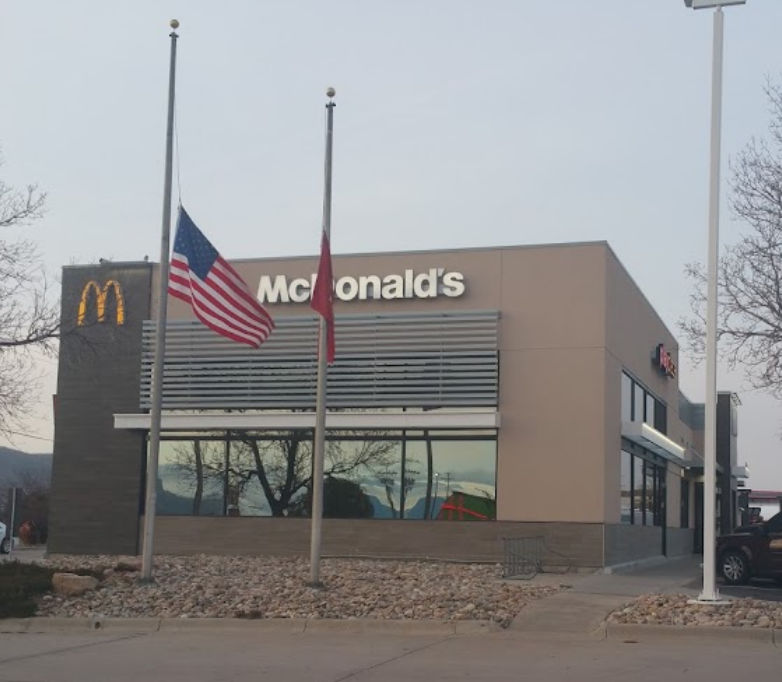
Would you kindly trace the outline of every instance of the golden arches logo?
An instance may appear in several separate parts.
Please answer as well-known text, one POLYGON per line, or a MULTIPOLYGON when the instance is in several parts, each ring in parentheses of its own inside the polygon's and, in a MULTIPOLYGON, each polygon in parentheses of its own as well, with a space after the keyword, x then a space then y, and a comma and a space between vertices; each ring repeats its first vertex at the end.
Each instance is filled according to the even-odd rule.
POLYGON ((125 317, 124 300, 120 284, 115 280, 110 280, 101 288, 95 280, 89 282, 84 286, 79 304, 77 324, 82 327, 85 323, 88 302, 91 291, 95 294, 98 322, 105 322, 106 312, 106 303, 109 290, 113 289, 116 302, 116 325, 123 325, 125 317))

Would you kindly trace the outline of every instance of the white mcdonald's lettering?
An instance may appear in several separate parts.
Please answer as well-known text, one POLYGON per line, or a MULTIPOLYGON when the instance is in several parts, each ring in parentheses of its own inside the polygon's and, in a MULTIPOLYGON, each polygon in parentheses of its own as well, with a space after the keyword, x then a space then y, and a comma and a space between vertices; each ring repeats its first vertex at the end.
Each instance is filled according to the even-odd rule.
MULTIPOLYGON (((378 275, 367 275, 358 277, 346 276, 335 279, 335 298, 347 302, 351 301, 413 299, 436 298, 440 296, 455 298, 464 295, 466 288, 463 274, 459 272, 448 272, 443 268, 432 268, 418 273, 411 269, 405 270, 402 274, 378 275)), ((269 276, 265 275, 260 278, 258 289, 258 298, 263 303, 304 303, 309 302, 317 277, 314 273, 310 278, 295 278, 290 280, 284 275, 269 276)))

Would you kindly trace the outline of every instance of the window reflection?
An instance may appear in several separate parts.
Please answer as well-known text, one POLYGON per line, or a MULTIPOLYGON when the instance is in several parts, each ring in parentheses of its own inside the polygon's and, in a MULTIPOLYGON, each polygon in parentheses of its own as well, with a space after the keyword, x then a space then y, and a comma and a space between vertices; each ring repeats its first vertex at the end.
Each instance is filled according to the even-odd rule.
POLYGON ((637 457, 633 457, 633 509, 632 522, 636 525, 644 525, 644 520, 645 502, 644 491, 643 460, 637 457))
POLYGON ((163 515, 196 515, 221 516, 225 514, 225 492, 224 479, 226 442, 194 439, 177 441, 162 441, 160 447, 157 489, 157 513, 163 515))
POLYGON ((632 455, 626 451, 621 451, 621 458, 620 486, 621 506, 621 523, 631 524, 633 503, 632 498, 632 455))
POLYGON ((626 373, 622 371, 621 390, 621 422, 644 422, 662 433, 667 433, 667 410, 666 405, 647 390, 639 383, 626 373))
POLYGON ((645 514, 644 523, 648 526, 657 525, 656 513, 657 511, 657 502, 658 498, 656 494, 656 488, 655 465, 649 462, 644 462, 644 475, 645 481, 644 496, 645 514))
POLYGON ((622 422, 631 422, 632 420, 633 383, 630 377, 626 373, 622 373, 621 384, 621 416, 622 422))
MULTIPOLYGON (((324 517, 437 520, 496 520, 496 432, 487 432, 377 432, 331 432, 326 443, 323 496, 324 517)), ((313 444, 311 430, 274 433, 239 432, 188 439, 186 433, 161 443, 158 513, 180 515, 271 516, 310 516, 313 444)))
POLYGON ((666 486, 665 484, 666 468, 664 464, 646 460, 623 449, 621 457, 620 498, 621 522, 626 524, 654 526, 659 526, 664 523, 666 486))

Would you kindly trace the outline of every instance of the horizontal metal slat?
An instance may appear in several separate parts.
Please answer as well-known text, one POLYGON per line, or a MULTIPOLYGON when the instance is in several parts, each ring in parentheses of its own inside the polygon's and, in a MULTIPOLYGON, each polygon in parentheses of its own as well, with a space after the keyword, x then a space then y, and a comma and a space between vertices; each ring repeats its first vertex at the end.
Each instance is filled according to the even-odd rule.
MULTIPOLYGON (((495 406, 498 398, 498 311, 466 311, 453 313, 423 312, 386 315, 362 314, 337 317, 338 360, 329 368, 328 403, 336 407, 495 406)), ((318 317, 277 318, 277 328, 259 351, 228 341, 194 320, 169 321, 166 326, 167 343, 163 385, 164 406, 185 409, 313 408, 315 400, 318 317)), ((144 322, 140 405, 149 407, 153 371, 154 321, 144 322)))

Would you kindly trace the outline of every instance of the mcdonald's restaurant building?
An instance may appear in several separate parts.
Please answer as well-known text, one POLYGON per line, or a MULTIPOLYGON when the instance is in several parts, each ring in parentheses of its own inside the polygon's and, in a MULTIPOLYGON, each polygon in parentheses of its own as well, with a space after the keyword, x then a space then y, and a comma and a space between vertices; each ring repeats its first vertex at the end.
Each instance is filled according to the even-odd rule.
MULTIPOLYGON (((688 401, 678 389, 678 344, 607 244, 593 243, 335 256, 337 359, 329 370, 323 552, 327 555, 419 557, 490 561, 501 559, 504 537, 536 536, 575 567, 599 568, 663 555, 676 556, 696 550, 702 482, 703 408, 688 401)), ((171 297, 168 302, 161 447, 157 483, 156 552, 162 554, 216 553, 304 555, 308 553, 312 446, 315 401, 317 321, 308 304, 317 258, 233 260, 233 265, 274 316, 277 328, 262 349, 254 350, 221 337, 198 322, 187 305, 171 297)), ((136 554, 140 552, 157 294, 161 283, 157 264, 106 262, 63 268, 63 328, 57 392, 49 552, 54 553, 136 554)), ((724 434, 720 472, 722 525, 733 523, 737 479, 735 426, 724 434)), ((728 394, 720 396, 721 420, 735 425, 735 405, 728 394)))

